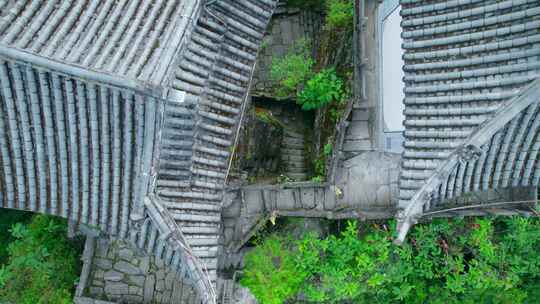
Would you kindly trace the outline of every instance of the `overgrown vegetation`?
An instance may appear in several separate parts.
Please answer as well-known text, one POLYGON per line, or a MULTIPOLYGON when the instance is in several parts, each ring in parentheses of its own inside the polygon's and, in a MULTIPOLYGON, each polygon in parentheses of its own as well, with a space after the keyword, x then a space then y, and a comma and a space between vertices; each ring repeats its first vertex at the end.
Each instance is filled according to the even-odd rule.
POLYGON ((7 209, 2 209, 0 212, 0 265, 7 263, 9 258, 8 244, 15 240, 10 231, 13 224, 20 223, 25 223, 29 222, 32 218, 32 213, 15 210, 7 209))
POLYGON ((53 304, 72 303, 73 291, 80 272, 79 254, 83 243, 66 239, 67 228, 66 221, 42 215, 35 215, 29 224, 17 223, 11 226, 10 233, 14 240, 6 246, 9 256, 6 264, 0 267, 0 303, 32 304, 53 304))
POLYGON ((329 68, 331 69, 323 69, 308 80, 304 88, 297 96, 297 102, 301 105, 303 110, 311 110, 320 108, 333 102, 342 102, 345 95, 343 82, 336 74, 335 69, 329 68))
POLYGON ((314 182, 322 182, 325 180, 326 172, 326 166, 327 158, 332 154, 333 148, 332 143, 330 142, 323 147, 323 151, 319 157, 313 161, 314 171, 314 175, 311 180, 314 182))
POLYGON ((327 13, 325 21, 325 25, 327 30, 338 30, 346 28, 351 28, 353 24, 354 16, 354 2, 351 0, 326 0, 326 11, 327 13))
POLYGON ((288 98, 295 97, 302 88, 306 81, 310 78, 313 73, 312 69, 314 64, 314 61, 311 56, 309 40, 298 40, 293 46, 289 52, 285 56, 273 58, 270 73, 270 79, 276 84, 275 95, 279 98, 288 98))
POLYGON ((316 0, 304 1, 288 0, 287 5, 302 9, 321 10, 325 18, 324 24, 318 36, 313 38, 316 48, 313 48, 311 43, 305 40, 301 40, 294 44, 287 54, 282 57, 274 57, 270 69, 270 79, 274 84, 272 88, 274 96, 280 99, 295 99, 302 109, 308 111, 314 111, 315 118, 313 140, 313 149, 309 149, 313 172, 312 180, 318 182, 324 181, 327 162, 326 156, 322 150, 324 143, 330 142, 335 136, 336 127, 346 107, 346 101, 350 98, 352 75, 352 40, 354 13, 354 2, 350 0, 316 0))
POLYGON ((349 222, 347 228, 338 235, 320 239, 310 234, 297 242, 281 234, 274 235, 264 241, 253 251, 246 256, 246 264, 242 284, 250 288, 261 304, 274 303, 296 303, 299 295, 310 302, 329 303, 530 303, 536 303, 540 297, 540 219, 514 217, 510 218, 442 219, 415 227, 402 247, 392 244, 395 229, 394 224, 364 224, 361 235, 356 222, 349 222))

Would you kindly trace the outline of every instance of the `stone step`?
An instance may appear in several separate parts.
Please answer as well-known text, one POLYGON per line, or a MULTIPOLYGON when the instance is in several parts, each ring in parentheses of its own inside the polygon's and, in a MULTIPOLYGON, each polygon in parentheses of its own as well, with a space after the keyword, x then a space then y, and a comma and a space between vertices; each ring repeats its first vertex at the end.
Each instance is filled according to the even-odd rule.
POLYGON ((306 168, 298 167, 289 167, 286 169, 287 173, 305 173, 307 171, 306 168))
POLYGON ((305 159, 303 155, 294 155, 282 154, 281 156, 281 160, 285 162, 304 162, 305 159))
POLYGON ((203 263, 207 270, 216 270, 217 268, 218 263, 218 259, 214 258, 205 258, 199 257, 201 262, 202 263, 203 263))
POLYGON ((219 238, 217 235, 214 237, 208 236, 210 237, 200 237, 198 234, 196 237, 192 237, 192 235, 186 235, 186 240, 192 247, 197 246, 217 246, 219 242, 219 238))
POLYGON ((218 212, 221 210, 221 206, 219 204, 215 204, 198 202, 177 202, 164 200, 163 199, 162 204, 169 209, 176 210, 180 210, 203 211, 207 211, 218 212))
POLYGON ((287 144, 285 145, 292 144, 299 144, 303 146, 305 142, 303 138, 288 137, 284 137, 283 140, 283 144, 287 144))
POLYGON ((195 256, 202 258, 208 258, 217 257, 218 255, 218 247, 212 247, 206 250, 203 250, 199 248, 192 248, 192 252, 193 252, 195 256))
POLYGON ((308 179, 307 178, 307 174, 303 173, 295 173, 289 172, 285 174, 285 175, 293 179, 299 181, 308 179))
POLYGON ((286 142, 285 141, 282 143, 282 147, 286 149, 292 149, 303 150, 304 148, 304 143, 300 143, 286 142))
POLYGON ((284 147, 282 147, 281 152, 282 154, 289 155, 302 156, 304 153, 304 151, 300 149, 291 149, 284 147))
POLYGON ((370 137, 369 126, 368 122, 366 121, 352 121, 348 127, 345 135, 346 139, 367 139, 370 137))
POLYGON ((187 191, 189 192, 181 191, 160 190, 159 189, 158 194, 166 198, 178 198, 197 199, 213 201, 220 201, 221 199, 221 195, 203 192, 187 191))
POLYGON ((285 165, 289 168, 303 168, 305 167, 305 163, 302 161, 296 161, 292 162, 286 162, 285 165))
POLYGON ((369 110, 367 109, 354 109, 352 112, 352 121, 368 121, 369 119, 369 110))
POLYGON ((183 213, 172 212, 172 216, 176 221, 197 222, 207 222, 220 223, 221 221, 221 217, 219 214, 217 215, 214 213, 207 212, 209 213, 204 215, 199 214, 195 214, 183 213))
POLYGON ((364 139, 366 140, 345 140, 342 149, 345 152, 351 152, 362 151, 373 150, 372 145, 370 140, 368 139, 364 139))
POLYGON ((185 226, 181 228, 182 232, 187 235, 194 234, 200 234, 198 235, 205 234, 211 234, 216 235, 221 233, 219 227, 217 226, 185 226))
POLYGON ((304 137, 304 135, 300 133, 294 131, 288 130, 284 130, 284 137, 301 138, 303 139, 304 137))

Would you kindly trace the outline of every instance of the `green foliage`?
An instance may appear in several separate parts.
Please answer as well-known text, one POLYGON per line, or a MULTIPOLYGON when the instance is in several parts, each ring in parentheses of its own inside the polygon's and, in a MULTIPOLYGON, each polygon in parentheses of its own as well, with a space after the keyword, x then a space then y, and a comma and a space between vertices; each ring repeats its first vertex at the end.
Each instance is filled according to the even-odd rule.
POLYGON ((295 180, 285 175, 282 174, 278 176, 277 181, 279 183, 287 183, 292 182, 295 180))
POLYGON ((298 292, 300 286, 305 279, 295 266, 295 259, 291 252, 285 247, 290 241, 284 238, 274 236, 267 239, 245 257, 245 274, 240 283, 249 288, 254 295, 258 298, 261 304, 281 304, 288 298, 298 292))
POLYGON ((333 143, 329 142, 323 147, 323 154, 326 156, 330 156, 332 154, 333 148, 332 144, 333 143))
POLYGON ((66 239, 67 227, 65 222, 58 219, 41 215, 37 215, 32 218, 31 223, 27 225, 19 223, 12 225, 11 234, 15 240, 8 245, 9 258, 8 263, 0 268, 0 302, 27 304, 72 303, 72 290, 80 272, 78 255, 80 245, 66 239))
POLYGON ((354 15, 354 2, 351 0, 326 0, 327 15, 325 21, 327 30, 346 29, 351 29, 353 25, 354 15))
POLYGON ((321 156, 313 161, 314 171, 314 175, 311 180, 311 181, 320 183, 324 181, 326 173, 326 165, 325 161, 326 159, 324 155, 321 156))
POLYGON ((288 54, 280 58, 272 58, 272 62, 270 72, 270 78, 277 86, 275 90, 276 96, 280 98, 294 97, 306 81, 312 74, 312 68, 314 64, 314 60, 311 58, 310 47, 310 43, 306 40, 303 39, 296 42, 288 54))
MULTIPOLYGON (((279 248, 289 252, 281 254, 295 256, 294 270, 287 270, 303 280, 299 287, 296 280, 289 290, 301 291, 309 301, 328 303, 351 301, 355 303, 537 303, 540 283, 540 219, 512 218, 449 220, 436 220, 429 224, 417 225, 408 238, 408 242, 400 247, 392 244, 395 229, 393 221, 390 225, 371 225, 363 228, 364 233, 359 237, 356 222, 349 222, 347 227, 340 235, 319 239, 313 235, 308 235, 291 245, 283 242, 279 248)), ((246 266, 246 277, 251 277, 257 265, 251 264, 246 266)), ((259 272, 258 282, 264 282, 263 274, 259 272)), ((258 298, 264 302, 265 295, 257 294, 258 298)), ((258 255, 265 253, 255 251, 249 254, 258 255)), ((280 273, 271 273, 276 278, 280 273)), ((292 292, 288 297, 293 298, 292 292)))
POLYGON ((0 265, 4 264, 8 261, 9 255, 8 248, 7 244, 8 244, 14 240, 10 232, 11 227, 16 223, 26 223, 30 221, 32 217, 32 213, 15 210, 7 209, 2 209, 0 213, 0 265))
POLYGON ((305 9, 314 9, 312 10, 322 9, 325 5, 325 0, 286 0, 286 4, 288 7, 305 9))
POLYGON ((345 95, 344 92, 343 82, 336 74, 335 69, 324 69, 308 80, 306 85, 303 90, 299 93, 297 102, 302 105, 302 110, 311 110, 320 108, 334 101, 341 102, 345 95))

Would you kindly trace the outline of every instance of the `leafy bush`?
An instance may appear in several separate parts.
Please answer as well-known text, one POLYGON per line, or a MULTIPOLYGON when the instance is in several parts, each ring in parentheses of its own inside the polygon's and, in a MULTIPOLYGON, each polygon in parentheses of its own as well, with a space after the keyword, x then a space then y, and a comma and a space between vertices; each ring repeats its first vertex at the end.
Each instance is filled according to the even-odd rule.
POLYGON ((274 236, 267 239, 245 257, 245 269, 241 284, 249 288, 251 291, 259 300, 261 304, 281 304, 288 298, 297 293, 300 286, 304 280, 302 274, 298 272, 295 266, 295 260, 292 252, 287 249, 285 244, 291 242, 284 238, 274 236))
POLYGON ((18 223, 12 226, 11 233, 15 240, 8 245, 9 259, 8 263, 0 268, 0 303, 34 304, 53 304, 72 303, 72 293, 74 285, 80 272, 78 253, 80 249, 80 245, 66 239, 67 230, 65 221, 41 215, 35 215, 29 225, 18 223))
MULTIPOLYGON (((297 281, 289 286, 289 300, 295 296, 292 290, 303 293, 309 301, 331 303, 350 301, 357 303, 537 303, 540 283, 540 219, 516 218, 439 220, 424 225, 418 225, 412 230, 407 243, 401 247, 391 244, 394 237, 394 223, 387 225, 372 225, 364 227, 365 233, 359 238, 356 222, 349 222, 348 227, 338 236, 332 236, 320 240, 311 234, 283 249, 283 243, 280 248, 289 252, 281 254, 296 257, 293 264, 294 270, 286 270, 304 281, 299 286, 297 281)), ((252 278, 254 273, 258 273, 257 282, 265 282, 264 273, 254 271, 259 265, 248 264, 245 279, 252 278)), ((247 256, 258 255, 265 255, 265 251, 253 251, 247 256)), ((258 293, 257 298, 265 304, 265 295, 258 293)), ((276 278, 280 273, 272 273, 276 278)), ((290 284, 285 281, 281 284, 290 284)))
POLYGON ((9 256, 8 248, 7 244, 15 240, 10 232, 11 227, 16 223, 25 223, 29 222, 32 218, 33 213, 16 210, 8 209, 2 209, 0 212, 0 265, 7 263, 9 256))
POLYGON ((278 98, 283 98, 296 96, 297 93, 306 81, 312 74, 312 68, 315 61, 311 58, 309 41, 304 40, 298 40, 293 46, 289 53, 281 58, 273 58, 270 71, 270 78, 276 85, 275 93, 278 98))
POLYGON ((302 105, 302 110, 308 110, 317 109, 334 101, 341 101, 344 97, 343 81, 336 75, 335 69, 324 69, 308 80, 306 85, 303 90, 299 93, 297 102, 302 105))
POLYGON ((326 4, 327 10, 327 14, 325 22, 327 30, 332 30, 348 28, 352 28, 354 17, 354 2, 351 0, 327 0, 326 4))

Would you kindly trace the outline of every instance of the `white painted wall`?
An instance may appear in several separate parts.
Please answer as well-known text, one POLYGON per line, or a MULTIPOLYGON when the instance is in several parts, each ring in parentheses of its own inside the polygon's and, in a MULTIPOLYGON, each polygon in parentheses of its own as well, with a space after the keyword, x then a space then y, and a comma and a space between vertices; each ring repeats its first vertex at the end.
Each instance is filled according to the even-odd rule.
POLYGON ((404 106, 403 102, 404 94, 403 92, 404 86, 402 79, 404 75, 403 68, 404 63, 402 58, 403 52, 401 48, 402 40, 400 23, 402 19, 399 13, 401 7, 397 7, 383 22, 382 31, 382 88, 383 110, 383 116, 385 132, 398 132, 404 130, 403 121, 405 118, 403 114, 404 106))

